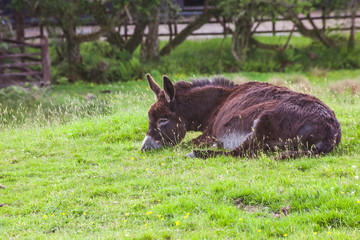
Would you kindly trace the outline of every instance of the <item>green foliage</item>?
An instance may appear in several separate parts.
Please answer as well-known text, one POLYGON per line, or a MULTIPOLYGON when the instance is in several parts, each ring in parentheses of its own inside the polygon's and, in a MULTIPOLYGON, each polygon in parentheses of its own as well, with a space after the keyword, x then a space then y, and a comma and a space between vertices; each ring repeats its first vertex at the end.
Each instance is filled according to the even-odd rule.
MULTIPOLYGON (((234 17, 237 19, 245 17, 247 18, 267 17, 273 18, 278 14, 282 1, 260 0, 227 0, 223 1, 211 0, 214 5, 216 4, 221 11, 222 15, 228 18, 234 17)), ((299 5, 303 3, 298 3, 299 5)))
POLYGON ((66 29, 75 25, 88 23, 96 18, 101 26, 103 24, 106 22, 106 18, 118 13, 128 1, 115 0, 107 1, 102 1, 94 0, 96 1, 76 0, 65 1, 57 0, 44 0, 40 1, 34 0, 27 1, 21 0, 12 0, 17 2, 17 4, 22 4, 24 8, 24 6, 30 7, 31 14, 36 15, 45 25, 52 26, 61 27, 62 29, 66 29), (111 8, 107 9, 106 7, 108 3, 112 3, 111 8), (110 16, 106 16, 107 13, 110 16))
POLYGON ((8 48, 8 47, 7 43, 3 42, 1 43, 0 44, 0 50, 7 50, 8 48))
MULTIPOLYGON (((2 16, 2 12, 0 9, 0 38, 10 38, 14 36, 14 32, 12 29, 11 25, 10 20, 8 17, 2 16)), ((3 42, 0 42, 0 50, 3 49, 7 50, 7 44, 3 42)))
MULTIPOLYGON (((340 49, 329 49, 309 39, 302 37, 293 37, 286 51, 279 53, 272 51, 255 48, 248 52, 247 60, 241 65, 232 56, 230 50, 231 38, 226 38, 221 49, 222 39, 194 40, 189 40, 185 42, 172 52, 169 56, 165 56, 154 62, 141 62, 138 50, 132 56, 125 51, 122 51, 105 42, 95 42, 83 44, 80 48, 83 53, 83 61, 82 70, 85 82, 109 82, 126 81, 142 79, 145 73, 155 70, 161 74, 181 74, 185 72, 189 74, 215 74, 240 71, 279 72, 307 71, 316 67, 322 69, 353 69, 360 68, 360 48, 357 46, 354 50, 350 52, 344 47, 340 49)), ((258 36, 256 39, 261 42, 271 44, 276 43, 282 45, 287 41, 287 37, 283 36, 273 37, 258 36)), ((55 81, 65 74, 64 62, 52 67, 55 81)), ((53 54, 55 48, 51 47, 51 53, 53 54)), ((360 36, 357 35, 357 42, 360 36)))
MULTIPOLYGON (((139 78, 142 78, 145 73, 144 67, 140 62, 139 58, 132 56, 127 52, 119 49, 105 42, 100 42, 96 41, 81 45, 81 49, 83 60, 79 67, 81 75, 84 81, 91 82, 102 83, 135 80, 139 78)), ((52 79, 55 79, 55 82, 59 82, 59 80, 64 78, 67 74, 68 69, 66 59, 60 60, 56 57, 55 58, 56 66, 52 70, 52 79)), ((50 54, 55 57, 55 46, 53 44, 50 49, 50 54)))
POLYGON ((85 79, 90 82, 103 82, 122 81, 135 80, 139 78, 142 78, 145 73, 139 59, 131 55, 126 52, 112 46, 105 42, 104 43, 98 42, 86 44, 82 45, 82 50, 84 59, 83 64, 83 68, 85 79))

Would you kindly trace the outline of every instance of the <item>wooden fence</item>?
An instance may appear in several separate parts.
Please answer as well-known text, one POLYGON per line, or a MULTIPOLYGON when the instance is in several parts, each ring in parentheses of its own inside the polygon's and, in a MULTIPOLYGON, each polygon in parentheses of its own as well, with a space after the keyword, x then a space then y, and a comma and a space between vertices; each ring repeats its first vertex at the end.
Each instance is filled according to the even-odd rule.
MULTIPOLYGON (((318 29, 329 31, 351 31, 351 24, 333 24, 337 21, 351 20, 352 16, 348 15, 328 16, 320 15, 318 16, 311 16, 310 19, 311 21, 320 21, 320 25, 318 22, 318 29), (331 24, 327 23, 330 21, 334 22, 331 24)), ((280 17, 274 21, 270 19, 264 19, 260 22, 253 25, 258 26, 269 23, 272 26, 264 28, 256 27, 254 29, 254 33, 259 34, 271 34, 275 35, 279 33, 284 33, 297 32, 297 29, 293 27, 293 23, 287 24, 288 25, 287 29, 276 27, 276 23, 281 23, 290 22, 289 20, 280 17)), ((209 27, 203 30, 201 28, 190 35, 192 36, 217 36, 227 34, 229 34, 229 30, 233 29, 232 23, 228 22, 222 22, 218 19, 213 18, 206 24, 219 25, 216 27, 214 26, 213 28, 209 27)), ((179 30, 179 25, 186 25, 190 23, 190 18, 182 18, 184 19, 170 20, 171 21, 160 23, 168 26, 168 30, 159 33, 159 36, 169 36, 170 39, 178 34, 182 30, 179 30)), ((126 23, 122 28, 122 32, 126 40, 132 35, 134 27, 134 23, 126 23)), ((359 24, 353 28, 359 31, 360 27, 359 19, 360 21, 360 14, 355 15, 355 20, 359 24)), ((299 20, 305 22, 309 20, 309 18, 305 17, 300 17, 299 20)), ((193 16, 197 15, 202 13, 201 12, 197 12, 192 15, 193 16)), ((311 24, 308 29, 312 29, 311 24)))
POLYGON ((43 36, 32 37, 33 43, 29 43, 28 40, 21 41, 10 39, 0 39, 0 43, 5 41, 6 45, 5 49, 0 49, 0 88, 16 84, 27 82, 41 86, 49 85, 51 80, 50 73, 50 60, 48 42, 47 37, 43 36))

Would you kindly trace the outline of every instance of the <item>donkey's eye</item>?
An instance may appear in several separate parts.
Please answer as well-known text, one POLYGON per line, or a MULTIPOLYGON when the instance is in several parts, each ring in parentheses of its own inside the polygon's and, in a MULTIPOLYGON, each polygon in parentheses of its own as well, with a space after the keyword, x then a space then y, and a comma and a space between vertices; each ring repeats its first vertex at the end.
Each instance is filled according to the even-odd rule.
POLYGON ((160 118, 158 121, 158 126, 162 126, 167 124, 169 120, 165 118, 160 118))

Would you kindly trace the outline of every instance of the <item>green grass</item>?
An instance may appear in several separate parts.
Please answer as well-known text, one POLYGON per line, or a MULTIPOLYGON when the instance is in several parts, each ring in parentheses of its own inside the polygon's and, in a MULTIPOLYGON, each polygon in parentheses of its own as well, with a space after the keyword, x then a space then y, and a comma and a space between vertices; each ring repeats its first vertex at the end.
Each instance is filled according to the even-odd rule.
MULTIPOLYGON (((331 239, 357 239, 359 235, 360 213, 359 163, 360 129, 360 96, 347 93, 334 94, 328 87, 332 82, 360 76, 360 71, 329 71, 325 78, 310 74, 296 74, 310 79, 312 92, 333 109, 341 124, 343 135, 341 145, 327 156, 283 161, 275 161, 271 155, 263 154, 254 159, 240 159, 232 157, 221 157, 206 159, 188 159, 183 156, 193 149, 187 142, 197 133, 189 133, 184 141, 178 146, 144 154, 139 149, 147 128, 147 110, 154 101, 153 93, 149 90, 145 81, 100 85, 81 83, 74 85, 55 85, 52 90, 43 95, 41 105, 36 101, 29 103, 22 108, 7 109, 9 113, 2 116, 0 134, 0 185, 7 187, 0 190, 0 229, 0 239, 331 239), (277 217, 282 209, 288 209, 288 216, 277 217), (89 93, 93 93, 96 98, 85 100, 89 93), (101 94, 101 90, 111 90, 111 94, 101 94)), ((275 77, 286 80, 294 78, 294 74, 278 73, 255 73, 225 74, 235 80, 239 75, 253 80, 268 81, 275 77)), ((174 74, 171 78, 177 80, 186 76, 174 74)), ((3 113, 6 105, 0 106, 3 113)), ((160 80, 160 74, 155 79, 160 80)))

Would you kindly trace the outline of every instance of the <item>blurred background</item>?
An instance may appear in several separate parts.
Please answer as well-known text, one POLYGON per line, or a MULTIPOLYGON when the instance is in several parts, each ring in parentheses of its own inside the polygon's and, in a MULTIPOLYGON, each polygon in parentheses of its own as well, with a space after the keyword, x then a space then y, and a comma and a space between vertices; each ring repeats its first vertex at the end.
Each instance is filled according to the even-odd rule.
POLYGON ((142 79, 145 73, 153 71, 163 74, 217 74, 243 71, 276 72, 308 71, 314 68, 327 69, 351 69, 360 67, 359 41, 360 15, 359 11, 360 5, 359 0, 313 0, 309 1, 281 0, 274 1, 262 0, 135 0, 130 1, 122 0, 71 0, 67 1, 53 0, 1 0, 0 4, 1 18, 0 45, 0 87, 29 83, 41 86, 67 81, 71 82, 82 81, 98 83, 120 82, 142 79))

